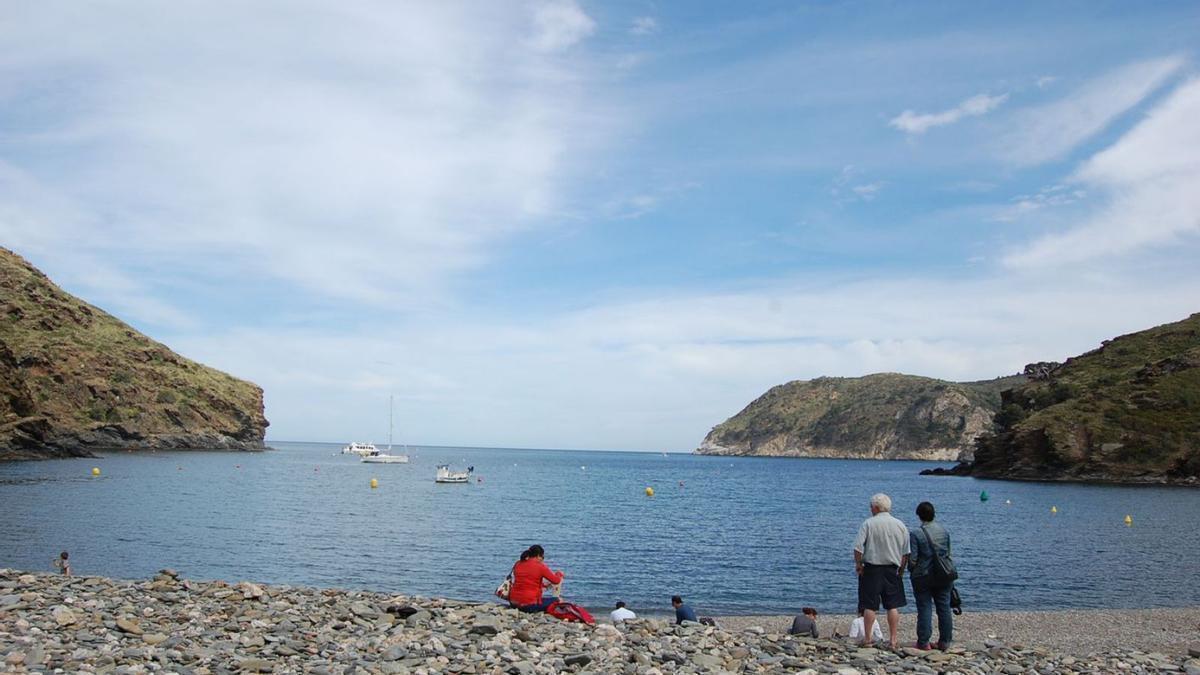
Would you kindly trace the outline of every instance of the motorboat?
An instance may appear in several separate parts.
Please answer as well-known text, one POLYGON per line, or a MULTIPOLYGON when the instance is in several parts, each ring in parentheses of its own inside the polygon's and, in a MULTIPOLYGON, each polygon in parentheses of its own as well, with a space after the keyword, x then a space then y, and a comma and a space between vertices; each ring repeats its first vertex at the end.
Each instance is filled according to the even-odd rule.
POLYGON ((376 452, 362 456, 361 462, 366 463, 378 463, 382 464, 399 463, 409 463, 409 457, 405 454, 394 455, 389 453, 376 451, 376 452))
POLYGON ((371 454, 376 454, 380 451, 373 444, 369 443, 363 443, 353 442, 342 448, 342 454, 353 454, 363 456, 371 454))
POLYGON ((449 465, 438 465, 435 480, 436 483, 446 483, 463 484, 468 483, 474 467, 470 466, 466 471, 455 472, 450 470, 449 465))

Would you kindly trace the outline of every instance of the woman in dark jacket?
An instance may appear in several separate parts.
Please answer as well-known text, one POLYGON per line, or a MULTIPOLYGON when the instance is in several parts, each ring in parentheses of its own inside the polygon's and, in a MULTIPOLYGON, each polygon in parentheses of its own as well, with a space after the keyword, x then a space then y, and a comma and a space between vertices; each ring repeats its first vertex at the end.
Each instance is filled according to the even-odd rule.
POLYGON ((950 536, 941 524, 934 522, 935 510, 933 505, 927 501, 919 504, 915 512, 921 520, 920 529, 910 531, 910 544, 911 552, 908 563, 911 583, 917 607, 917 649, 931 649, 930 642, 932 634, 932 615, 935 607, 938 618, 939 649, 946 650, 952 641, 953 627, 953 617, 950 604, 953 582, 936 583, 930 575, 930 567, 934 557, 935 546, 938 554, 947 559, 951 558, 950 536))
POLYGON ((520 559, 513 567, 513 581, 509 596, 509 601, 511 606, 525 612, 542 612, 558 599, 552 596, 543 600, 543 581, 552 585, 561 583, 566 576, 561 570, 553 571, 544 563, 544 549, 539 545, 533 545, 521 554, 520 559))

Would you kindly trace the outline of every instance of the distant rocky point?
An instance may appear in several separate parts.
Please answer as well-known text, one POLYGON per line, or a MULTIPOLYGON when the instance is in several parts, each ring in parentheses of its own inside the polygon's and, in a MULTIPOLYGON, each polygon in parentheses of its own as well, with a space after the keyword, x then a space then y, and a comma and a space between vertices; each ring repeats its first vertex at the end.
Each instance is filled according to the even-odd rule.
POLYGON ((23 258, 0 247, 0 460, 84 456, 101 449, 262 449, 267 422, 263 412, 263 390, 257 386, 182 357, 110 315, 63 291, 23 258))
POLYGON ((892 372, 853 378, 823 377, 807 381, 795 381, 772 388, 733 417, 712 429, 697 450, 697 454, 876 459, 950 460, 971 460, 976 439, 991 428, 992 420, 1001 403, 1000 391, 1025 382, 1027 377, 1019 375, 978 382, 959 383, 892 372))
POLYGON ((937 473, 1007 479, 1200 485, 1200 313, 1186 319, 1105 341, 1101 347, 1061 363, 1038 363, 1026 368, 1030 381, 1003 393, 993 432, 980 437, 973 461, 937 473))

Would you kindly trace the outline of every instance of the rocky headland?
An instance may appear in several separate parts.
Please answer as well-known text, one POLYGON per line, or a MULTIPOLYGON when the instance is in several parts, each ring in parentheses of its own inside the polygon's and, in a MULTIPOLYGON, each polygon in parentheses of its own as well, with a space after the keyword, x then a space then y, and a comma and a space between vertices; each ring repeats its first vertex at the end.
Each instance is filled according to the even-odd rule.
POLYGON ((1025 368, 1029 381, 1004 392, 993 431, 978 438, 974 459, 939 473, 1025 480, 1200 485, 1200 313, 1186 319, 1105 341, 1099 348, 1060 363, 1037 363, 1025 368))
POLYGON ((695 452, 699 454, 872 459, 903 459, 945 461, 972 460, 975 440, 991 428, 993 418, 1001 403, 1000 391, 1026 381, 1022 375, 985 381, 960 383, 897 373, 883 373, 853 378, 823 377, 806 381, 795 381, 772 388, 736 415, 712 429, 695 452))
MULTIPOLYGON (((1111 635, 1079 616, 1065 617, 1060 625, 1074 631, 1097 632, 1097 641, 1107 641, 1100 651, 1077 655, 995 639, 965 643, 948 651, 891 650, 855 647, 843 640, 794 637, 782 634, 782 624, 729 622, 727 627, 677 626, 664 620, 640 619, 621 626, 569 624, 541 614, 523 614, 494 603, 483 604, 367 592, 184 580, 169 569, 146 581, 118 581, 95 577, 67 577, 0 570, 0 660, 5 672, 136 674, 156 672, 201 675, 224 673, 413 674, 448 673, 523 675, 564 672, 619 673, 835 673, 842 675, 901 673, 1200 673, 1200 662, 1184 652, 1164 654, 1131 643, 1127 616, 1115 611, 1111 635)), ((1176 625, 1176 635, 1197 637, 1194 611, 1176 625)))
POLYGON ((267 422, 263 413, 263 391, 258 386, 182 357, 105 312, 69 294, 15 253, 0 247, 0 460, 85 456, 98 449, 262 449, 267 422))

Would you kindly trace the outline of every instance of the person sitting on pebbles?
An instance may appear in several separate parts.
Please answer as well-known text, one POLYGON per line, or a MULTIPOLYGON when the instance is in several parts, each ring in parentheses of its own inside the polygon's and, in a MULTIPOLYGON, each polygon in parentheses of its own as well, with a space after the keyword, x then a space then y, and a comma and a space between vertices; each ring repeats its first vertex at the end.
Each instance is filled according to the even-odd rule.
POLYGON ((617 601, 614 609, 610 614, 610 618, 615 625, 629 619, 635 619, 637 618, 635 613, 627 608, 625 601, 617 601))
POLYGON ((813 638, 819 638, 819 633, 816 622, 817 610, 811 607, 803 607, 801 614, 796 616, 788 633, 792 635, 800 635, 809 636, 813 638))
MULTIPOLYGON (((863 615, 863 611, 860 607, 858 611, 858 617, 852 622, 848 638, 854 643, 859 645, 868 644, 877 641, 881 641, 883 638, 879 623, 875 622, 872 628, 872 635, 869 641, 865 631, 865 623, 863 615)), ((835 637, 843 637, 843 636, 835 631, 835 637)))
POLYGON ((510 606, 527 613, 545 612, 547 608, 558 600, 554 595, 543 598, 544 581, 547 586, 560 584, 566 576, 562 570, 553 571, 544 562, 545 551, 542 546, 534 544, 522 553, 519 561, 513 566, 513 580, 509 598, 510 606))

